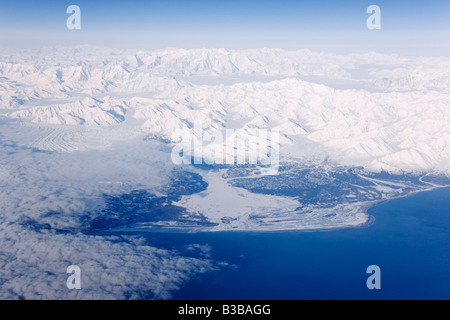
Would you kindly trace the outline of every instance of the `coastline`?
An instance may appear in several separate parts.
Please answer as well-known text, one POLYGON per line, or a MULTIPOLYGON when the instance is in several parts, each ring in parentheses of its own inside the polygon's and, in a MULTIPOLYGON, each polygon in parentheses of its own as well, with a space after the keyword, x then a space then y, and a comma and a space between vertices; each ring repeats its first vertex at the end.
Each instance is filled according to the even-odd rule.
POLYGON ((135 234, 144 233, 183 233, 187 234, 204 233, 265 233, 269 234, 276 233, 301 233, 324 232, 328 232, 353 229, 363 229, 372 227, 376 222, 376 218, 370 211, 382 204, 395 200, 409 197, 414 195, 439 189, 450 188, 450 185, 432 185, 434 186, 426 189, 412 191, 406 194, 387 199, 383 199, 362 203, 355 214, 363 214, 367 217, 365 221, 356 225, 352 224, 332 226, 314 227, 304 227, 280 229, 273 230, 267 229, 224 229, 215 229, 215 227, 184 227, 173 225, 175 226, 158 226, 154 224, 146 226, 118 228, 92 232, 87 232, 90 234, 104 234, 131 233, 135 234))

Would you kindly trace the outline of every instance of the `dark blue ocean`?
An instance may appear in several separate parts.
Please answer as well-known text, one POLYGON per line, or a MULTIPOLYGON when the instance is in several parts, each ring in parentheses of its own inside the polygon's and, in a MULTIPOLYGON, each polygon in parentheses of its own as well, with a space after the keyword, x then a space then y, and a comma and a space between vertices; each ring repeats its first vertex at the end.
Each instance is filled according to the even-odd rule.
POLYGON ((314 232, 279 232, 273 233, 251 232, 188 233, 170 232, 151 232, 140 234, 156 245, 165 248, 176 249, 191 243, 209 245, 212 249, 211 253, 214 260, 228 262, 233 267, 227 267, 218 272, 211 272, 189 282, 180 290, 173 294, 174 299, 368 299, 450 299, 450 188, 441 188, 378 204, 367 212, 375 218, 375 222, 368 227, 314 232), (369 290, 365 284, 369 276, 366 272, 369 265, 378 265, 381 269, 381 290, 369 290))

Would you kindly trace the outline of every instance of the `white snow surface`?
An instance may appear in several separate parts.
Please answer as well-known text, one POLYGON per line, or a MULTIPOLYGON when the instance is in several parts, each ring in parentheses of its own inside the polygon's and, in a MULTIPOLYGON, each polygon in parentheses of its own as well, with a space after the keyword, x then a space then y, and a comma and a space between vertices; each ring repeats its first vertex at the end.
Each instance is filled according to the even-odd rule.
POLYGON ((258 231, 303 230, 312 230, 356 226, 364 224, 370 217, 362 211, 360 202, 331 208, 315 208, 311 206, 303 206, 297 201, 290 197, 277 196, 262 194, 254 194, 244 189, 231 186, 223 176, 223 170, 208 172, 203 178, 208 184, 208 189, 200 193, 184 197, 178 202, 174 202, 175 205, 185 207, 192 213, 198 212, 208 217, 210 221, 217 224, 212 230, 217 231, 243 230, 258 231), (298 209, 301 205, 304 211, 300 215, 298 209), (335 213, 331 218, 330 213, 335 213))
MULTIPOLYGON (((279 49, 262 49, 235 51, 220 49, 170 49, 154 51, 136 51, 86 47, 56 47, 33 51, 3 52, 0 56, 0 113, 4 117, 41 125, 102 126, 128 125, 130 134, 139 131, 160 138, 171 139, 173 132, 190 127, 195 121, 202 122, 205 130, 240 129, 279 129, 281 134, 281 153, 293 157, 308 157, 325 154, 333 160, 346 165, 361 165, 373 171, 409 172, 414 171, 436 171, 450 174, 450 57, 405 57, 372 53, 345 56, 312 52, 308 50, 286 51, 279 49)), ((39 148, 59 151, 57 145, 47 146, 41 142, 39 148)))

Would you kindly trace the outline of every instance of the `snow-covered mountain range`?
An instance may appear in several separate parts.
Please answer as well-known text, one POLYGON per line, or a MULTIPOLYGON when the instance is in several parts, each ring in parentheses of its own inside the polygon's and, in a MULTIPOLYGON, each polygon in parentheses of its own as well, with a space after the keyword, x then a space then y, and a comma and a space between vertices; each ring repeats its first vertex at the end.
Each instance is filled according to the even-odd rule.
MULTIPOLYGON (((18 119, 27 124, 37 124, 42 127, 56 125, 73 126, 74 139, 80 135, 77 127, 95 126, 116 128, 110 130, 112 140, 120 130, 122 137, 138 132, 170 141, 173 132, 180 129, 189 130, 194 122, 202 122, 205 130, 242 129, 275 129, 281 132, 281 156, 298 158, 329 157, 340 164, 361 165, 373 171, 433 171, 450 174, 450 59, 441 57, 405 57, 372 53, 342 56, 301 50, 261 49, 237 51, 215 49, 140 51, 119 50, 90 47, 57 47, 39 50, 3 52, 0 56, 0 113, 7 118, 18 119)), ((73 141, 69 147, 66 140, 56 135, 45 145, 46 136, 39 140, 40 144, 31 146, 46 150, 72 150, 85 149, 87 143, 73 141)))

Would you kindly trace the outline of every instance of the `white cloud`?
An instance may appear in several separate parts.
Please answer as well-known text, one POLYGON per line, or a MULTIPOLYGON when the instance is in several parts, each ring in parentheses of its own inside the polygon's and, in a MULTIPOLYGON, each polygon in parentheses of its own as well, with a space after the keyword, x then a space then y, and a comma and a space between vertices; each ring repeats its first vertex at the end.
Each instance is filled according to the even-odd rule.
POLYGON ((183 253, 159 249, 144 241, 134 238, 125 239, 86 235, 82 233, 86 229, 85 221, 95 218, 94 212, 103 207, 102 194, 118 194, 141 188, 149 191, 162 192, 169 179, 172 166, 170 161, 160 161, 168 156, 157 150, 160 145, 131 138, 124 143, 116 143, 110 150, 96 151, 78 151, 61 153, 51 152, 38 152, 3 141, 0 142, 0 201, 1 205, 0 226, 0 299, 134 299, 145 298, 166 299, 191 278, 222 266, 212 261, 203 249, 196 254, 199 258, 183 257, 183 253), (66 268, 70 265, 79 265, 82 271, 82 291, 69 291, 66 286, 66 268))
POLYGON ((0 299, 140 299, 144 298, 157 299, 169 299, 172 292, 179 289, 187 281, 193 277, 209 271, 217 270, 218 265, 208 259, 189 258, 181 256, 176 252, 154 248, 137 239, 120 239, 78 234, 56 234, 50 231, 39 232, 31 231, 14 224, 1 224, 0 255, 0 299), (68 276, 65 272, 69 265, 78 265, 81 269, 81 290, 67 290, 66 283, 68 276))

